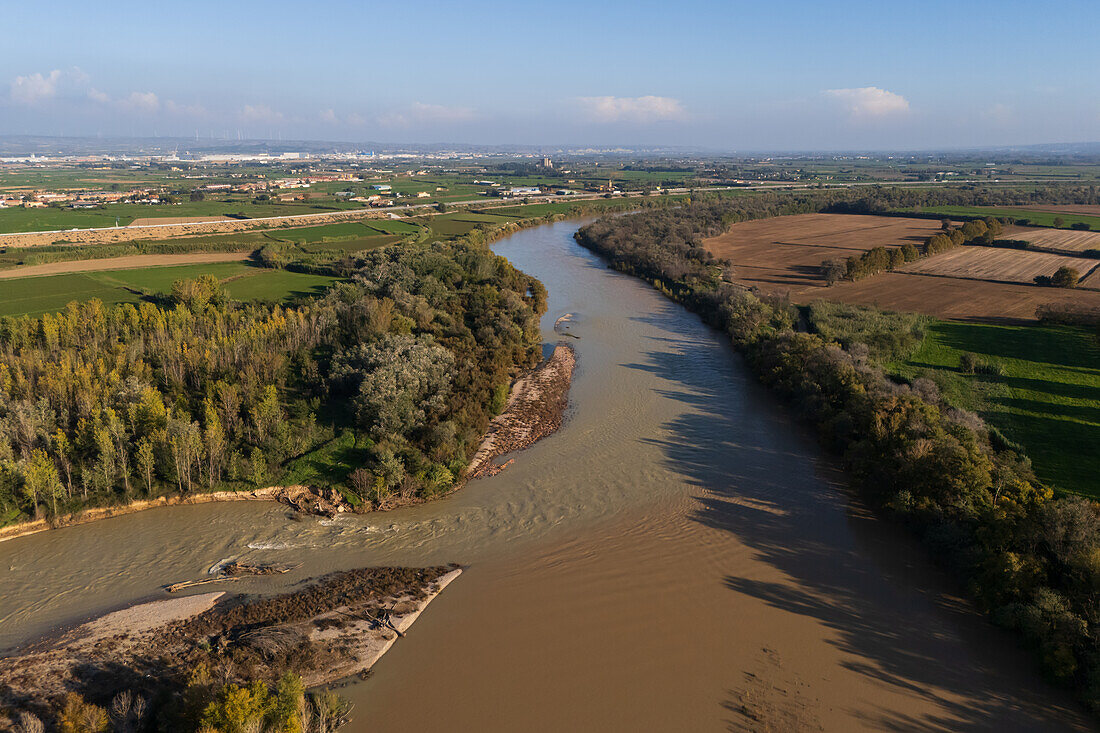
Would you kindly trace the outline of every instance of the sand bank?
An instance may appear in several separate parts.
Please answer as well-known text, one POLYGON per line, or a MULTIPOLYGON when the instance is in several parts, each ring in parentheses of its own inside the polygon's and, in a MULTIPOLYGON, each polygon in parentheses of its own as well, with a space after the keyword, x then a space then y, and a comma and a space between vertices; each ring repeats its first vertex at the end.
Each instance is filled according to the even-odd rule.
POLYGON ((100 617, 0 660, 0 709, 27 710, 48 719, 66 693, 73 690, 102 706, 124 689, 153 700, 158 692, 174 689, 191 669, 203 664, 242 684, 252 679, 275 680, 285 669, 299 673, 307 686, 325 685, 368 671, 414 623, 430 602, 463 571, 453 566, 418 569, 374 568, 330 574, 296 591, 276 596, 259 596, 226 602, 226 594, 219 592, 142 603, 100 617))

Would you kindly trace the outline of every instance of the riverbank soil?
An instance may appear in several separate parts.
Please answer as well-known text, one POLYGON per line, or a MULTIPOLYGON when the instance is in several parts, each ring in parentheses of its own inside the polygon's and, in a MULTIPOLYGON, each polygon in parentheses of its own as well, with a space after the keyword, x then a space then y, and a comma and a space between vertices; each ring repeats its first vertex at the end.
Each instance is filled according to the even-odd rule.
POLYGON ((568 402, 569 390, 575 365, 575 353, 569 344, 558 344, 549 359, 513 385, 504 411, 491 421, 486 437, 468 467, 467 478, 472 479, 487 475, 496 475, 505 465, 494 464, 494 458, 526 448, 560 428, 568 402))

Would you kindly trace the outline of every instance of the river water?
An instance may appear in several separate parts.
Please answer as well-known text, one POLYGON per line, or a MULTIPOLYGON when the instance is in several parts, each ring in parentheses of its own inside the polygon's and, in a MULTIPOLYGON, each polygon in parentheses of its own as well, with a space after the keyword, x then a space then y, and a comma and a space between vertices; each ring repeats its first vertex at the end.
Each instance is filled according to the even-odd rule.
POLYGON ((325 571, 376 564, 463 563, 469 569, 437 599, 366 680, 342 690, 357 706, 350 732, 410 730, 507 731, 907 730, 1088 730, 1090 722, 1070 699, 1039 680, 1012 640, 959 601, 915 544, 850 501, 838 474, 811 438, 756 385, 727 343, 693 316, 634 279, 613 272, 571 240, 578 224, 565 222, 516 233, 494 249, 548 286, 551 304, 542 325, 548 345, 556 341, 553 322, 568 312, 578 361, 567 420, 561 431, 524 452, 504 473, 474 482, 446 500, 384 514, 294 521, 277 504, 212 504, 158 509, 0 544, 0 647, 10 646, 81 618, 152 596, 166 583, 198 577, 223 558, 304 563, 287 576, 245 579, 234 590, 273 592, 325 571))

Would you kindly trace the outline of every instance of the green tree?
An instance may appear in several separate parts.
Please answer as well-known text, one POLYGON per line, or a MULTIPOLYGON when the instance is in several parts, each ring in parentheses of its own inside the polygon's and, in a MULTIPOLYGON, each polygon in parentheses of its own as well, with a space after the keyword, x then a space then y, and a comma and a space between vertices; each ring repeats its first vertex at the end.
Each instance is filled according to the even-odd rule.
POLYGON ((48 498, 51 502, 53 515, 57 516, 57 505, 56 500, 63 490, 58 474, 57 468, 52 459, 47 452, 41 449, 35 449, 26 463, 24 470, 25 491, 32 502, 37 503, 39 497, 48 498))
POLYGON ((142 438, 137 444, 134 457, 136 465, 144 480, 146 491, 148 494, 152 494, 153 476, 155 465, 155 453, 152 441, 147 438, 142 438))
POLYGON ((1077 286, 1080 277, 1079 273, 1076 269, 1066 266, 1061 266, 1054 274, 1051 278, 1051 284, 1056 287, 1067 288, 1073 288, 1077 286))
POLYGON ((263 488, 267 479, 267 462, 262 449, 258 447, 253 447, 249 457, 249 462, 251 470, 250 478, 253 484, 259 488, 263 488))
POLYGON ((65 697, 65 702, 58 719, 59 726, 61 733, 104 733, 108 730, 109 722, 106 711, 99 707, 87 702, 77 693, 71 692, 65 697))
POLYGON ((202 717, 202 724, 213 728, 221 733, 245 733, 250 730, 261 729, 268 710, 269 692, 264 682, 256 681, 247 687, 240 687, 235 684, 228 684, 223 687, 204 711, 202 717))

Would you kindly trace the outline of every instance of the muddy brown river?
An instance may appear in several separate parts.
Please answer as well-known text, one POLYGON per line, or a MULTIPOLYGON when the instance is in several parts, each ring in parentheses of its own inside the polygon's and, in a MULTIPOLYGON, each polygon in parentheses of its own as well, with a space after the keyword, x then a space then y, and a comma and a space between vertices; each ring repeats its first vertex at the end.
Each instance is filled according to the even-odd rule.
POLYGON ((578 363, 566 425, 558 433, 526 451, 502 474, 474 482, 447 500, 384 514, 294 521, 278 505, 212 504, 159 509, 0 543, 0 647, 11 646, 78 619, 158 594, 165 583, 199 577, 224 558, 304 563, 287 576, 245 579, 234 590, 273 591, 326 571, 375 564, 464 563, 469 569, 439 597, 366 680, 341 691, 357 705, 350 733, 369 731, 1071 730, 1092 728, 1089 719, 1068 696, 1041 681, 1010 635, 993 627, 956 597, 917 544, 854 504, 834 467, 808 435, 757 385, 721 336, 639 281, 610 271, 572 241, 575 221, 518 232, 493 248, 548 287, 551 305, 543 324, 547 344, 555 343, 554 322, 567 312, 578 363))

